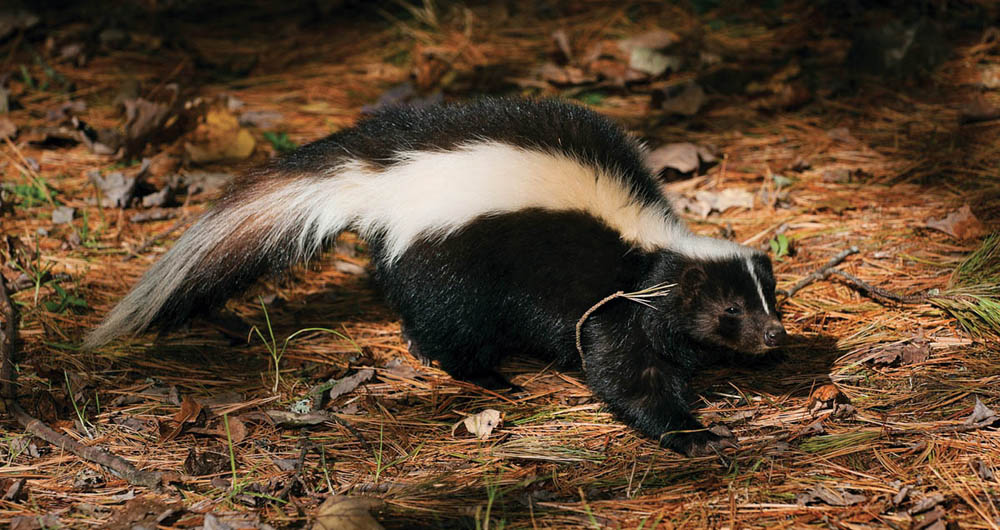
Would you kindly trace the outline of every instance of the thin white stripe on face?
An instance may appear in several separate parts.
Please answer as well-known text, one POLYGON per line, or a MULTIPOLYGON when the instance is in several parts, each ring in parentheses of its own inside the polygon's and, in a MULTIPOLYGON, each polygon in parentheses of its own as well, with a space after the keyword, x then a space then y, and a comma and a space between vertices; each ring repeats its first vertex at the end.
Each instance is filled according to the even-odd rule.
POLYGON ((771 315, 764 294, 762 286, 755 272, 753 264, 750 258, 746 258, 745 262, 749 273, 756 285, 757 291, 759 295, 765 314, 771 315))

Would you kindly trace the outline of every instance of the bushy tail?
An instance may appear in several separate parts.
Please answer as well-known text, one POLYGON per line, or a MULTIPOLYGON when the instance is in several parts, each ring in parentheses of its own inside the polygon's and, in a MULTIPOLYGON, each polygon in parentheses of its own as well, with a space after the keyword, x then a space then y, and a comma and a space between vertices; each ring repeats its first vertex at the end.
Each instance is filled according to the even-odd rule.
POLYGON ((280 271, 311 256, 328 241, 349 226, 365 203, 366 186, 357 181, 358 172, 342 165, 321 175, 304 176, 273 169, 242 177, 219 203, 188 229, 172 248, 149 269, 128 295, 112 310, 103 323, 85 339, 84 347, 90 349, 101 346, 120 336, 137 334, 153 327, 168 329, 181 323, 193 315, 221 305, 232 295, 245 289, 262 274, 280 271))

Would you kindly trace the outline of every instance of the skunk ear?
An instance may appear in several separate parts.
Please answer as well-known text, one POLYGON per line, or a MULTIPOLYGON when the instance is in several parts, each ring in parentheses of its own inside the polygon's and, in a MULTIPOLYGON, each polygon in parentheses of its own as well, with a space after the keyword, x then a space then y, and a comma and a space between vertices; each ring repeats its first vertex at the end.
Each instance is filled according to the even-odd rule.
POLYGON ((680 276, 679 285, 685 301, 691 301, 695 299, 707 280, 707 274, 701 266, 696 264, 693 264, 686 267, 680 276))

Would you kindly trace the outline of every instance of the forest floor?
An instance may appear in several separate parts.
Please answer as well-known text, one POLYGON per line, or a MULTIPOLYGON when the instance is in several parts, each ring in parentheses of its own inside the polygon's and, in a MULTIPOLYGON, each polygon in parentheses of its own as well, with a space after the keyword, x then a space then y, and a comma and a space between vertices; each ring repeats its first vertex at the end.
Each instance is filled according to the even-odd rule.
POLYGON ((7 416, 0 425, 0 525, 22 529, 66 527, 347 528, 755 528, 818 526, 837 528, 1000 528, 1000 312, 1000 239, 991 236, 1000 226, 1000 31, 988 25, 989 2, 939 3, 928 13, 859 12, 814 2, 765 2, 729 10, 639 2, 463 3, 317 8, 262 2, 205 6, 175 2, 177 12, 150 14, 140 1, 120 13, 46 12, 0 38, 0 139, 2 272, 20 314, 16 355, 17 399, 25 412, 82 445, 102 448, 161 476, 158 487, 136 485, 31 434, 7 416), (502 369, 524 392, 496 393, 457 381, 409 356, 396 318, 369 283, 365 245, 347 233, 324 258, 281 279, 269 279, 229 304, 227 314, 161 337, 140 336, 91 352, 80 351, 80 341, 219 192, 221 181, 280 152, 349 126, 369 109, 395 99, 419 105, 433 99, 460 100, 484 94, 567 98, 614 118, 655 148, 676 142, 663 181, 695 231, 768 249, 781 290, 790 288, 851 247, 858 248, 822 277, 779 301, 792 342, 774 364, 710 367, 695 382, 702 421, 727 425, 741 444, 726 457, 687 458, 663 449, 614 419, 574 373, 519 359, 502 369), (503 422, 480 439, 456 424, 492 408, 503 422), (906 56, 919 67, 868 64, 894 55, 894 37, 918 35, 906 56), (287 343, 276 374, 264 337, 280 350, 284 339, 310 327, 287 343), (713 154, 687 168, 679 156, 700 147, 713 154))

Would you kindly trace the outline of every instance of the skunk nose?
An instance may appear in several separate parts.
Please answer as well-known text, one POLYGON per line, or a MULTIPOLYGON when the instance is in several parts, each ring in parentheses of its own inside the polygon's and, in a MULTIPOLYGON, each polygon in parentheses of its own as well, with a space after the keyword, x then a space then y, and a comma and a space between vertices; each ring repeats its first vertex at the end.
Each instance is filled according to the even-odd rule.
POLYGON ((783 341, 786 336, 786 331, 780 323, 774 322, 768 326, 764 334, 764 343, 770 347, 778 346, 783 341))

